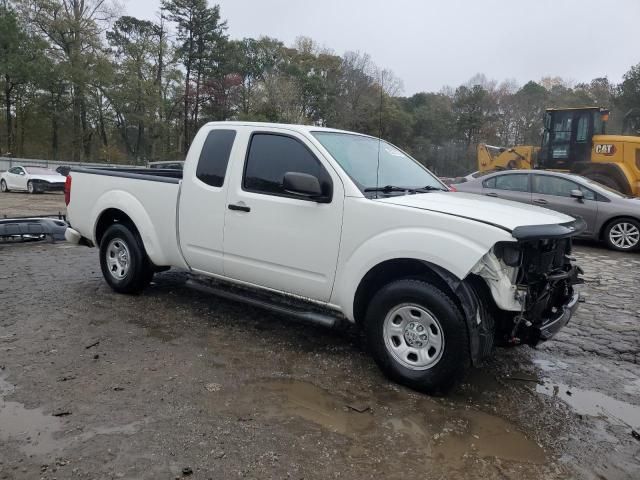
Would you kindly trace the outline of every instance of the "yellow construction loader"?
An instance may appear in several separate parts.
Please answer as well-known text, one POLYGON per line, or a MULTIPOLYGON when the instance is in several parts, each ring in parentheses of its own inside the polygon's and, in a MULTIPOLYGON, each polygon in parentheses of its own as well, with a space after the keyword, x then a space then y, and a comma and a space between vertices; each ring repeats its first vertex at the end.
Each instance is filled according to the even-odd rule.
POLYGON ((609 116, 609 111, 599 107, 546 109, 544 119, 544 126, 541 146, 517 146, 510 148, 497 147, 480 143, 477 148, 478 169, 483 172, 504 169, 543 169, 569 172, 582 175, 628 195, 640 196, 640 136, 638 131, 640 116, 639 111, 629 111, 625 117, 623 125, 623 135, 606 135, 605 129, 609 116))

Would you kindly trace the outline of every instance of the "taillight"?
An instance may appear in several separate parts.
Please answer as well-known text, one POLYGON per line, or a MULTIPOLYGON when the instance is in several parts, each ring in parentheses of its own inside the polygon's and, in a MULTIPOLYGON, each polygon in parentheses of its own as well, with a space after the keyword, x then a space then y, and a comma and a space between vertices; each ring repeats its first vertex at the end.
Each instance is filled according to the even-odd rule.
POLYGON ((72 179, 71 175, 67 175, 65 182, 64 191, 64 196, 65 204, 68 206, 70 202, 71 191, 71 187, 72 179))
POLYGON ((449 185, 449 190, 453 192, 457 192, 458 191, 453 185, 449 185))

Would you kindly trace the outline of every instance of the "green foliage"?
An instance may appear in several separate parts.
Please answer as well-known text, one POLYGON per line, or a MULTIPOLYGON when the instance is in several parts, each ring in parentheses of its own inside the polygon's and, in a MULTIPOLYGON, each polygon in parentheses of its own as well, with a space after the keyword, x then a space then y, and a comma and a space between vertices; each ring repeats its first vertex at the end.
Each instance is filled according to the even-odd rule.
MULTIPOLYGON (((0 81, 3 109, 0 131, 0 148, 20 156, 135 162, 182 159, 198 128, 208 121, 231 119, 312 124, 347 129, 387 138, 441 175, 461 175, 475 169, 475 146, 480 142, 506 146, 517 144, 539 144, 544 108, 597 105, 613 109, 612 126, 619 129, 625 112, 640 111, 640 64, 631 68, 620 85, 611 84, 607 78, 595 78, 591 82, 573 85, 558 77, 547 77, 518 86, 513 81, 497 82, 479 74, 456 88, 446 87, 439 93, 420 92, 409 97, 401 96, 401 82, 389 71, 378 68, 367 53, 350 52, 340 55, 319 47, 311 38, 299 37, 291 47, 271 37, 230 40, 218 6, 210 6, 207 0, 164 0, 156 21, 118 15, 115 0, 16 0, 0 5, 0 81)), ((639 120, 631 128, 640 131, 639 120)))

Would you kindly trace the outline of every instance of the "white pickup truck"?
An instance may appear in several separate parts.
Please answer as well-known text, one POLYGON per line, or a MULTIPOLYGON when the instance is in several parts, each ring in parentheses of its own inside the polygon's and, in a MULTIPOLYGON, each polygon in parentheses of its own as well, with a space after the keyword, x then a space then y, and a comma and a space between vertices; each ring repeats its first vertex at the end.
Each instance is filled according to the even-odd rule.
POLYGON ((182 170, 74 169, 68 178, 65 192, 70 224, 66 240, 97 247, 105 281, 117 292, 138 293, 148 285, 154 273, 172 266, 190 271, 195 286, 215 294, 330 326, 343 319, 363 326, 372 355, 384 373, 398 382, 426 392, 446 391, 469 365, 476 364, 497 344, 533 344, 549 338, 567 323, 578 303, 579 268, 571 263, 571 238, 583 229, 583 221, 545 209, 471 194, 453 192, 410 156, 385 141, 364 135, 320 127, 240 122, 207 123, 195 137, 182 170))

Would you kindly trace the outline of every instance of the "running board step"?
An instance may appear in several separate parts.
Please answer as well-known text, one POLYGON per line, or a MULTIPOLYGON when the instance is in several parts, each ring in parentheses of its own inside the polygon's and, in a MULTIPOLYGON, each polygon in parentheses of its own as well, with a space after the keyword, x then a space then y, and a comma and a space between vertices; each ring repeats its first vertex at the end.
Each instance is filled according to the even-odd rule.
POLYGON ((247 304, 297 319, 304 322, 311 323, 325 327, 332 328, 347 320, 339 313, 332 314, 328 311, 323 311, 318 307, 312 306, 301 300, 275 293, 268 293, 208 279, 202 280, 192 278, 186 281, 186 286, 198 291, 220 297, 229 300, 247 304))

